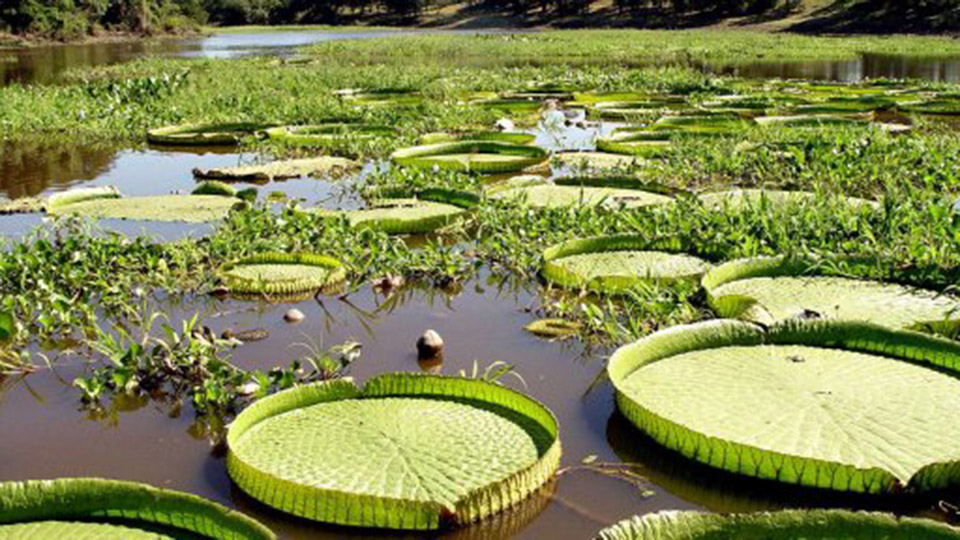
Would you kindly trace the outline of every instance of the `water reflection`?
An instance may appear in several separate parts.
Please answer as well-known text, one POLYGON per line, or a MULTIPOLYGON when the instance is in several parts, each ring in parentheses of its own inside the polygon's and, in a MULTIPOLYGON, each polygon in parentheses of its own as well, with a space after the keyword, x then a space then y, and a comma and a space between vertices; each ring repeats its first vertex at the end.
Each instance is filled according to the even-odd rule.
POLYGON ((876 54, 864 54, 855 59, 834 61, 826 60, 803 62, 761 62, 735 66, 705 66, 705 70, 722 74, 753 78, 806 79, 854 83, 867 79, 918 79, 941 82, 960 82, 960 59, 926 58, 876 54))

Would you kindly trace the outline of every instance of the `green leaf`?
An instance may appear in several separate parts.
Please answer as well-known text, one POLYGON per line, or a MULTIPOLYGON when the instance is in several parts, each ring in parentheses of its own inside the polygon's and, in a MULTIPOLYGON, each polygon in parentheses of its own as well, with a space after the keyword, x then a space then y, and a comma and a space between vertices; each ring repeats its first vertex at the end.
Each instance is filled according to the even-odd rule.
MULTIPOLYGON (((191 533, 215 540, 272 540, 276 537, 266 527, 240 513, 194 495, 156 488, 139 483, 93 478, 70 478, 66 479, 0 483, 0 537, 6 538, 18 531, 37 531, 35 538, 76 538, 95 529, 118 539, 124 530, 89 526, 99 520, 134 529, 139 524, 157 524, 167 526, 180 533, 191 533), (83 521, 91 523, 56 523, 83 521), (62 531, 57 535, 53 535, 53 531, 62 531)), ((134 538, 155 536, 129 536, 134 538)))
POLYGON ((359 166, 357 162, 341 157, 324 156, 316 158, 285 160, 256 165, 247 165, 235 167, 204 169, 194 169, 193 174, 197 178, 231 181, 266 181, 282 179, 297 178, 304 176, 316 176, 329 174, 339 171, 347 171, 355 169, 359 166))
POLYGON ((16 333, 16 320, 12 312, 8 311, 0 311, 0 342, 8 342, 12 340, 16 333))
POLYGON ((787 510, 778 512, 724 515, 682 511, 667 511, 630 518, 601 531, 598 536, 600 540, 717 540, 733 538, 745 540, 794 540, 799 538, 818 539, 871 540, 877 539, 894 540, 943 540, 960 538, 960 531, 947 525, 929 520, 895 516, 891 514, 837 510, 787 510))
POLYGON ((489 190, 490 198, 518 200, 529 206, 541 208, 551 208, 582 205, 596 205, 600 204, 616 208, 621 205, 632 208, 668 203, 674 199, 664 193, 664 189, 634 179, 618 177, 574 177, 549 180, 538 177, 532 178, 524 176, 518 181, 512 179, 501 186, 496 186, 489 190))
POLYGON ((551 478, 559 463, 560 450, 555 419, 542 405, 519 393, 493 383, 468 379, 400 373, 375 377, 362 390, 346 379, 300 387, 260 400, 238 416, 228 434, 228 469, 235 482, 251 495, 269 505, 306 518, 339 524, 404 529, 434 529, 446 523, 469 523, 501 511, 525 499, 551 478))
POLYGON ((676 245, 668 241, 654 242, 635 235, 613 235, 573 240, 545 249, 543 275, 547 280, 567 288, 586 288, 594 291, 614 294, 626 292, 644 282, 695 280, 710 268, 710 264, 696 257, 678 252, 676 245))
POLYGON ((257 294, 290 295, 318 290, 341 283, 346 279, 346 272, 341 262, 331 257, 305 253, 262 253, 222 266, 218 273, 230 291, 239 294, 257 294))
POLYGON ((406 148, 398 150, 391 155, 391 159, 394 163, 408 167, 423 168, 429 169, 435 167, 442 169, 488 174, 520 171, 547 162, 548 155, 546 151, 538 147, 527 145, 493 141, 457 141, 406 148))
POLYGON ((147 139, 149 143, 159 145, 197 145, 201 146, 234 145, 238 144, 243 137, 271 127, 275 124, 253 123, 225 123, 223 124, 196 124, 169 126, 148 130, 147 139))
POLYGON ((960 380, 916 363, 930 364, 953 371, 960 371, 960 344, 912 332, 891 330, 871 324, 836 321, 789 321, 766 330, 743 322, 721 320, 667 329, 616 351, 607 369, 615 388, 619 407, 634 424, 661 444, 706 464, 734 472, 788 483, 840 490, 871 493, 937 489, 960 483, 960 467, 956 446, 960 430, 953 413, 960 404, 960 380))
POLYGON ((739 318, 765 324, 800 316, 808 316, 865 321, 902 329, 922 329, 954 326, 960 323, 960 302, 952 297, 920 289, 895 284, 825 275, 810 262, 788 260, 782 257, 763 257, 733 261, 719 266, 704 276, 703 281, 711 307, 724 317, 739 318))
POLYGON ((224 218, 238 202, 237 198, 217 195, 162 195, 152 196, 121 198, 116 197, 87 199, 67 204, 63 203, 47 208, 48 213, 59 215, 68 214, 77 214, 100 218, 180 222, 207 222, 224 218))

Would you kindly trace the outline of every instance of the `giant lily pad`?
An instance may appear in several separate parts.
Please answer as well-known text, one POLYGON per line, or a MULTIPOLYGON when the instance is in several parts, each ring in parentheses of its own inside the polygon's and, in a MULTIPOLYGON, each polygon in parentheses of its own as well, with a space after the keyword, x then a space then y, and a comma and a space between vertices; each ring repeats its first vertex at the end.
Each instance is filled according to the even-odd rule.
POLYGON ((123 198, 115 189, 93 189, 71 190, 50 198, 46 205, 46 212, 57 215, 76 214, 99 218, 157 221, 206 222, 224 218, 241 200, 235 197, 215 195, 167 195, 123 198))
POLYGON ((814 539, 883 540, 909 540, 922 538, 929 540, 955 540, 960 538, 960 530, 931 520, 903 517, 882 513, 816 509, 818 510, 787 510, 778 512, 724 515, 685 511, 666 511, 630 518, 601 531, 598 540, 701 540, 727 538, 778 540, 814 539))
POLYGON ((622 132, 603 137, 597 137, 596 146, 599 151, 638 156, 646 158, 653 158, 663 156, 672 146, 670 133, 640 131, 642 132, 622 132))
POLYGON ((261 524, 237 512, 197 496, 153 487, 139 483, 93 478, 69 478, 65 479, 0 483, 0 538, 33 539, 40 540, 54 538, 70 539, 85 538, 126 540, 133 539, 203 538, 217 540, 272 540, 276 536, 261 524))
POLYGON ((636 235, 613 235, 568 241, 548 248, 544 253, 543 275, 549 281, 568 288, 583 288, 605 293, 623 293, 645 282, 665 282, 695 280, 710 268, 710 264, 694 256, 678 252, 666 242, 652 242, 636 235))
POLYGON ((869 124, 869 120, 860 118, 852 118, 843 116, 828 114, 800 114, 796 115, 772 116, 760 117, 755 120, 760 126, 775 127, 802 128, 815 128, 831 126, 864 126, 869 124))
POLYGON ((475 132, 451 133, 428 133, 421 136, 420 142, 425 145, 458 141, 490 141, 503 142, 517 144, 532 144, 536 138, 533 134, 518 132, 494 131, 477 131, 475 132))
POLYGON ((148 142, 158 145, 213 146, 237 145, 243 137, 270 128, 276 124, 256 123, 225 123, 223 124, 194 124, 169 126, 148 130, 147 135, 148 142))
POLYGON ((793 260, 782 257, 762 257, 733 261, 719 266, 704 276, 703 283, 707 291, 710 304, 721 316, 739 318, 766 324, 799 316, 809 316, 866 321, 901 329, 933 329, 951 327, 960 324, 960 300, 930 291, 894 284, 824 274, 809 261, 793 260))
POLYGON ((321 175, 358 168, 357 162, 341 157, 323 156, 324 157, 278 161, 257 165, 249 165, 225 168, 202 169, 196 168, 192 171, 196 178, 236 181, 267 181, 280 179, 297 178, 308 175, 321 175))
POLYGON ((866 208, 879 209, 880 206, 878 202, 860 198, 828 194, 819 195, 815 192, 795 191, 788 191, 768 189, 745 188, 716 191, 703 193, 697 196, 705 206, 739 208, 768 204, 773 207, 779 207, 814 205, 819 201, 843 204, 855 208, 866 208))
POLYGON ((398 165, 419 168, 430 168, 437 167, 441 169, 475 172, 485 174, 493 173, 516 172, 545 163, 548 157, 547 152, 541 148, 529 145, 490 141, 459 141, 412 147, 398 150, 392 154, 391 160, 398 165))
POLYGON ((856 492, 879 493, 943 488, 960 484, 960 426, 954 415, 960 404, 960 379, 937 370, 960 371, 960 343, 912 332, 894 330, 871 324, 846 321, 792 320, 765 328, 744 322, 721 320, 667 329, 618 350, 609 361, 608 374, 616 389, 618 405, 630 421, 660 444, 707 465, 750 476, 813 487, 856 492))
POLYGON ((889 109, 895 105, 894 101, 886 97, 866 96, 859 96, 855 97, 834 97, 823 101, 797 105, 791 109, 800 114, 865 114, 880 110, 889 109))
POLYGON ((588 110, 588 114, 592 117, 611 120, 627 120, 658 115, 668 111, 677 111, 692 110, 690 106, 683 97, 675 96, 666 96, 662 97, 652 97, 646 100, 632 101, 615 101, 594 103, 588 110))
POLYGON ((755 125, 754 120, 731 114, 703 113, 694 115, 674 116, 666 116, 659 119, 651 126, 651 130, 683 131, 691 134, 698 133, 713 133, 724 134, 741 132, 755 125))
POLYGON ((551 163, 557 166, 564 166, 578 169, 599 171, 619 169, 627 169, 644 163, 642 159, 635 156, 603 152, 580 151, 556 152, 551 159, 551 163))
POLYGON ((491 188, 489 192, 492 198, 511 200, 518 200, 529 206, 541 208, 551 208, 578 205, 604 205, 616 207, 622 205, 632 208, 667 203, 673 200, 662 187, 646 184, 636 179, 627 177, 602 177, 585 176, 557 178, 550 180, 537 177, 509 181, 491 188))
POLYGON ((313 210, 314 213, 330 217, 344 216, 353 227, 367 227, 382 230, 390 234, 419 234, 433 232, 453 224, 464 218, 479 201, 479 197, 471 193, 441 189, 427 189, 416 192, 385 192, 371 202, 367 208, 356 210, 313 210))
POLYGON ((547 482, 557 468, 561 453, 556 420, 546 408, 524 395, 490 382, 407 373, 390 373, 371 379, 362 390, 349 380, 332 381, 295 388, 258 401, 239 415, 228 431, 228 472, 240 488, 268 505, 305 518, 344 525, 424 530, 477 521, 519 503, 547 482))
POLYGON ((309 291, 315 291, 342 282, 346 274, 341 262, 331 257, 320 255, 301 253, 290 254, 284 253, 263 253, 224 265, 218 272, 228 289, 232 292, 244 294, 266 294, 289 295, 309 291))
POLYGON ((938 116, 953 116, 960 115, 960 99, 933 99, 931 100, 919 101, 904 103, 899 106, 901 111, 916 114, 938 116))
POLYGON ((317 147, 326 146, 341 140, 371 139, 395 136, 399 132, 394 128, 389 126, 354 123, 326 123, 313 125, 296 125, 276 127, 266 130, 266 134, 269 139, 300 146, 313 146, 317 147))

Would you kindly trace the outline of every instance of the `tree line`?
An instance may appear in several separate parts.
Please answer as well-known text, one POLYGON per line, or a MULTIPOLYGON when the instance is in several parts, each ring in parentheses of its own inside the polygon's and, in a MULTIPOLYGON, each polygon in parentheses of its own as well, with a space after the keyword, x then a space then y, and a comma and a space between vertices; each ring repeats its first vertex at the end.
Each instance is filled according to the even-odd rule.
MULTIPOLYGON (((373 19, 380 23, 413 22, 426 11, 438 9, 453 3, 463 3, 471 8, 534 17, 584 15, 596 0, 0 0, 0 30, 17 34, 32 34, 50 37, 70 38, 105 31, 128 31, 146 34, 177 31, 205 24, 233 25, 248 24, 293 24, 363 22, 373 19)), ((657 19, 699 15, 707 18, 769 13, 793 9, 801 5, 805 0, 613 0, 614 16, 657 19)), ((836 0, 831 7, 837 9, 846 8, 898 17, 900 12, 913 17, 932 17, 959 9, 959 0, 836 0)))

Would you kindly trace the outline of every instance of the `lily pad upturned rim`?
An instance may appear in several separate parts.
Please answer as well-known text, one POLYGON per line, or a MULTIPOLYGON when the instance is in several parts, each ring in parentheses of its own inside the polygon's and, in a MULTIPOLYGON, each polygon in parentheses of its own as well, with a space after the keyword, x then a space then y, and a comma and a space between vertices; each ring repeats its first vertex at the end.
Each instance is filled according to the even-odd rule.
POLYGON ((549 179, 538 176, 520 176, 490 186, 485 190, 486 195, 493 198, 507 198, 511 192, 517 192, 537 186, 582 187, 605 188, 637 191, 672 198, 684 192, 666 185, 648 182, 634 176, 611 174, 607 175, 599 174, 583 175, 565 176, 549 179))
POLYGON ((597 540, 661 540, 667 538, 675 540, 696 540, 701 537, 716 538, 720 535, 730 538, 736 538, 739 531, 749 534, 752 539, 756 533, 766 533, 762 538, 787 540, 794 539, 798 533, 811 534, 833 534, 856 533, 859 527, 866 533, 876 532, 897 533, 896 538, 922 538, 930 540, 960 539, 960 530, 943 523, 921 518, 905 517, 887 513, 828 509, 812 509, 807 510, 789 510, 725 515, 692 511, 679 511, 671 510, 636 516, 627 519, 600 531, 597 540))
POLYGON ((494 141, 457 141, 409 147, 396 150, 390 157, 391 161, 397 165, 420 168, 430 168, 436 166, 442 169, 459 170, 482 173, 513 172, 522 170, 545 163, 549 157, 548 151, 534 145, 509 143, 494 141), (457 155, 462 154, 490 154, 522 158, 499 161, 491 161, 465 164, 457 161, 448 161, 432 159, 434 156, 457 155))
POLYGON ((131 524, 138 522, 165 526, 194 533, 216 540, 272 540, 277 537, 261 523, 239 512, 198 496, 187 493, 158 488, 143 483, 97 478, 61 478, 50 480, 31 480, 0 483, 0 525, 41 521, 94 521, 100 519, 131 524))
POLYGON ((448 226, 469 215, 481 202, 480 195, 466 191, 442 188, 428 188, 413 190, 406 188, 382 187, 373 191, 369 194, 376 200, 406 199, 410 198, 449 206, 451 211, 436 215, 418 216, 414 211, 408 216, 395 216, 372 219, 355 219, 376 210, 376 206, 354 210, 335 210, 331 211, 321 210, 315 212, 321 215, 334 218, 344 215, 353 227, 365 227, 380 230, 390 234, 422 234, 434 232, 448 226))
POLYGON ((394 127, 386 125, 346 122, 330 122, 318 124, 276 126, 265 130, 266 138, 277 141, 307 146, 312 145, 320 146, 329 144, 338 140, 359 139, 371 139, 395 136, 400 132, 394 127), (317 130, 321 132, 305 132, 309 130, 317 130))
POLYGON ((766 202, 775 207, 780 206, 803 205, 818 202, 818 196, 823 195, 828 202, 845 203, 851 207, 856 208, 863 207, 877 210, 881 208, 881 203, 877 201, 835 193, 785 189, 742 187, 731 186, 726 188, 718 188, 700 192, 696 196, 706 206, 720 206, 741 207, 747 205, 756 207, 766 202))
POLYGON ((230 476, 239 487, 267 505, 311 520, 354 526, 416 530, 430 530, 450 525, 471 523, 506 509, 526 498, 549 481, 559 465, 561 448, 558 423, 552 412, 533 398, 498 384, 474 379, 414 373, 387 373, 372 378, 361 388, 349 379, 321 382, 283 391, 258 401, 242 412, 229 427, 227 466, 230 476), (487 410, 516 422, 520 419, 527 425, 524 430, 536 429, 541 439, 531 436, 536 443, 539 457, 531 466, 501 481, 477 489, 458 501, 455 508, 446 508, 436 502, 380 497, 309 486, 274 477, 245 463, 233 450, 242 436, 256 425, 272 417, 297 409, 329 401, 388 397, 434 399, 457 402, 487 410))
POLYGON ((505 142, 515 144, 523 144, 528 145, 533 143, 537 137, 533 134, 513 131, 470 131, 466 132, 434 132, 423 134, 420 139, 421 145, 425 145, 459 141, 488 141, 505 142))
POLYGON ((660 444, 689 458, 728 472, 810 487, 860 493, 896 493, 904 490, 927 491, 960 484, 960 453, 956 461, 931 463, 920 469, 905 484, 891 472, 878 467, 863 469, 854 465, 787 454, 709 436, 660 416, 642 406, 630 397, 623 386, 630 375, 650 364, 685 353, 732 346, 793 345, 850 351, 874 355, 955 373, 960 372, 960 343, 911 331, 892 329, 870 323, 838 320, 813 320, 791 319, 765 327, 737 320, 719 319, 671 327, 619 348, 611 357, 606 371, 615 389, 618 408, 632 423, 660 444))
POLYGON ((318 290, 341 283, 346 280, 346 269, 341 261, 331 256, 311 253, 291 253, 270 252, 253 255, 233 262, 226 263, 218 269, 217 274, 224 282, 227 288, 233 293, 246 294, 265 294, 290 295, 313 290, 318 290), (293 282, 272 283, 268 280, 260 281, 246 279, 230 275, 231 271, 240 266, 261 264, 278 265, 300 265, 320 267, 329 270, 323 280, 303 279, 293 282))
POLYGON ((602 276, 587 280, 557 263, 561 259, 569 256, 596 253, 622 251, 654 251, 696 257, 685 251, 680 241, 672 238, 651 239, 635 234, 617 234, 574 239, 550 246, 543 253, 543 267, 540 273, 547 281, 568 289, 585 288, 599 293, 616 294, 627 292, 642 283, 657 282, 664 283, 689 281, 694 282, 701 278, 701 273, 673 278, 650 278, 643 276, 602 276))
MULTIPOLYGON (((869 258, 837 255, 831 257, 797 256, 776 255, 731 260, 714 267, 703 276, 701 284, 707 295, 708 304, 721 316, 731 318, 749 318, 747 315, 756 304, 755 300, 746 296, 734 295, 717 296, 717 291, 721 286, 737 281, 765 277, 769 278, 784 277, 820 276, 848 278, 866 281, 878 281, 879 276, 869 270, 878 262, 869 258), (857 272, 847 272, 839 270, 854 270, 857 272)), ((960 326, 960 318, 928 321, 918 321, 908 329, 921 330, 946 331, 960 326)), ((925 289, 915 288, 919 290, 930 292, 925 289)))
POLYGON ((172 125, 147 130, 147 141, 152 144, 161 145, 211 146, 234 145, 238 144, 243 136, 274 127, 276 123, 238 122, 234 123, 203 123, 172 125))

